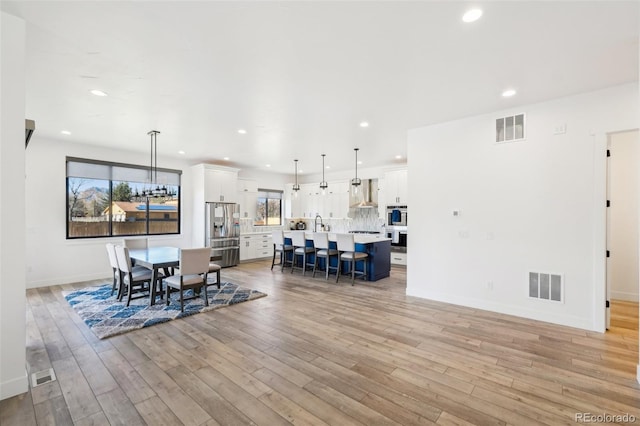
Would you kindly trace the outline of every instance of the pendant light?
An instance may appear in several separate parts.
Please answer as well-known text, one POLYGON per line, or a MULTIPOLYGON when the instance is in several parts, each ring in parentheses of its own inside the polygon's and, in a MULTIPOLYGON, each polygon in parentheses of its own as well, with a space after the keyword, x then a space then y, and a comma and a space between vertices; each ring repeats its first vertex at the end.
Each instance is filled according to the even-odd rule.
POLYGON ((297 196, 300 189, 300 185, 298 183, 298 159, 296 159, 294 160, 295 164, 295 183, 292 188, 292 189, 294 192, 294 196, 298 197, 297 196))
POLYGON ((353 187, 354 194, 358 192, 358 188, 361 184, 361 179, 359 179, 357 175, 358 161, 358 154, 359 148, 354 148, 355 154, 355 176, 356 177, 351 180, 351 184, 353 187))
POLYGON ((161 188, 158 181, 157 152, 157 136, 160 132, 156 130, 152 130, 147 133, 150 137, 150 156, 149 179, 150 187, 143 189, 142 193, 136 191, 134 198, 139 201, 143 201, 152 198, 160 199, 164 200, 173 196, 173 193, 170 193, 165 184, 161 188))
POLYGON ((320 187, 322 190, 323 196, 325 193, 326 188, 327 190, 328 184, 325 180, 325 154, 322 154, 322 180, 320 183, 320 187))

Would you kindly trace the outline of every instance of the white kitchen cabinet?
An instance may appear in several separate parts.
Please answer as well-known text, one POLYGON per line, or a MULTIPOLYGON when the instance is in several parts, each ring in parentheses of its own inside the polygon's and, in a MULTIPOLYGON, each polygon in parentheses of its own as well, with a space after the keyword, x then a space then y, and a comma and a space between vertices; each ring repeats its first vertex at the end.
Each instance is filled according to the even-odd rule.
POLYGON ((240 261, 246 261, 271 257, 273 254, 273 245, 271 233, 261 233, 257 234, 241 235, 240 240, 240 261))
POLYGON ((240 213, 242 218, 248 218, 255 219, 257 212, 257 181, 252 179, 245 179, 239 178, 237 181, 237 201, 240 205, 240 213))
POLYGON ((390 205, 407 204, 408 192, 407 188, 408 178, 407 180, 408 172, 405 168, 401 170, 397 170, 386 172, 384 176, 384 184, 383 191, 386 202, 386 205, 390 205))
POLYGON ((221 202, 236 202, 237 194, 236 190, 237 184, 237 172, 225 170, 221 170, 212 168, 206 168, 204 173, 205 185, 205 197, 206 201, 221 202))
POLYGON ((400 265, 407 265, 407 253, 397 252, 393 252, 392 250, 391 255, 391 264, 400 265))
POLYGON ((339 181, 330 183, 323 201, 324 201, 321 216, 324 218, 342 218, 347 217, 349 208, 349 183, 345 181, 339 181))

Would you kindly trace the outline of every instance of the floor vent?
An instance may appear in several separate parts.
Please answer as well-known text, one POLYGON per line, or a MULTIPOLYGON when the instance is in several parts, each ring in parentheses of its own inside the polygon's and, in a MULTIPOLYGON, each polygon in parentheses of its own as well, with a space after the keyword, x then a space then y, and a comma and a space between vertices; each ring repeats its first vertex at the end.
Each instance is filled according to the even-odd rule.
POLYGON ((32 383, 32 387, 36 387, 40 385, 48 383, 56 380, 55 374, 53 368, 48 369, 37 372, 31 374, 32 383))
POLYGON ((536 272, 529 272, 529 297, 539 299, 561 302, 564 302, 564 281, 561 274, 536 272))

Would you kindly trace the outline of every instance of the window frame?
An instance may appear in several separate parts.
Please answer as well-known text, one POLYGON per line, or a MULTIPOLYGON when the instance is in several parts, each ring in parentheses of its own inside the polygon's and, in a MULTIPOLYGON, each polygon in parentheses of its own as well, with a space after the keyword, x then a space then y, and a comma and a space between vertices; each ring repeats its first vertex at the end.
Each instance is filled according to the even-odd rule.
POLYGON ((258 227, 267 226, 283 226, 283 208, 284 192, 283 190, 279 190, 262 188, 258 188, 256 200, 256 212, 260 211, 259 210, 259 204, 261 199, 265 199, 265 204, 266 216, 263 224, 256 224, 255 220, 254 218, 253 225, 258 227), (280 205, 279 212, 279 224, 268 224, 268 212, 269 200, 278 200, 280 205), (269 194, 279 194, 279 198, 269 197, 269 194), (263 194, 267 195, 264 197, 260 196, 263 194))
MULTIPOLYGON (((181 183, 182 170, 178 170, 165 168, 157 168, 158 172, 173 174, 177 175, 178 184, 172 186, 177 186, 177 232, 154 233, 150 233, 150 226, 151 218, 148 199, 146 200, 145 221, 145 233, 113 235, 113 215, 112 211, 113 203, 113 191, 114 187, 113 168, 118 167, 126 169, 144 170, 149 171, 150 167, 132 164, 66 156, 65 161, 65 234, 66 240, 78 240, 102 238, 118 238, 134 236, 144 236, 177 235, 181 234, 182 208, 181 200, 182 196, 182 181, 181 183), (108 235, 76 236, 69 236, 69 230, 70 219, 69 212, 69 180, 75 178, 83 178, 79 176, 69 176, 69 162, 74 163, 79 163, 90 164, 109 167, 109 178, 105 179, 108 183, 109 192, 108 196, 109 210, 108 235)), ((96 178, 85 177, 85 179, 98 179, 96 178)), ((120 178, 117 182, 124 182, 120 178)))

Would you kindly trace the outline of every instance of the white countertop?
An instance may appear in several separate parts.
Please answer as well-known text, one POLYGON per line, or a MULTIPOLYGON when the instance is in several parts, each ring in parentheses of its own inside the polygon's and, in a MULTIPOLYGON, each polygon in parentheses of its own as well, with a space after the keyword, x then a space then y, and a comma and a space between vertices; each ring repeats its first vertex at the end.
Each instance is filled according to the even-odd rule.
MULTIPOLYGON (((353 234, 355 243, 362 244, 366 244, 373 243, 381 241, 391 241, 391 238, 387 238, 384 234, 353 234)), ((292 233, 297 232, 304 232, 306 240, 312 240, 314 232, 309 231, 285 231, 284 233, 285 237, 290 237, 292 233)), ((328 232, 328 236, 330 241, 337 241, 336 233, 328 232)))

